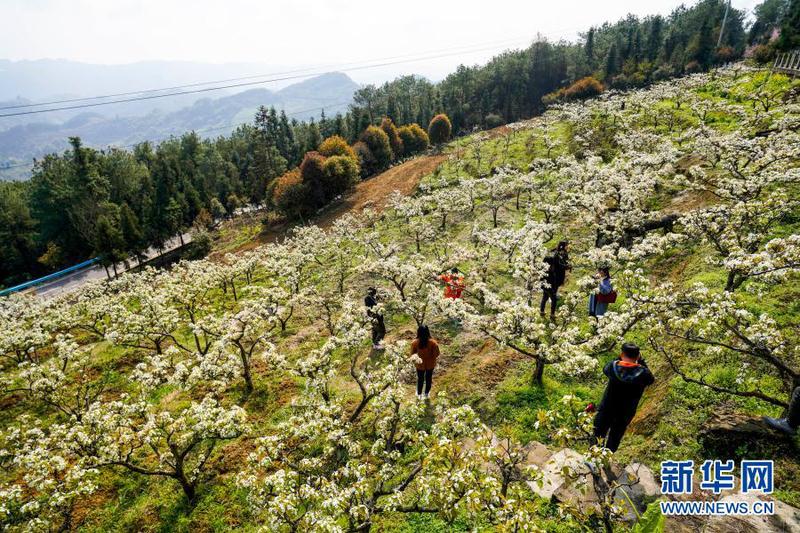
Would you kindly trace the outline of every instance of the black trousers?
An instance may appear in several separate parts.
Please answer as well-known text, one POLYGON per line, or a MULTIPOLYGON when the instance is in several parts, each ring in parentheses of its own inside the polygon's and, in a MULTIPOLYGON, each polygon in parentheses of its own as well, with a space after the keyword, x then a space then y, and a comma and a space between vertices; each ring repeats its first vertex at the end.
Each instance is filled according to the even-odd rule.
POLYGON ((800 428, 800 385, 794 389, 791 398, 787 417, 789 425, 793 428, 800 428))
POLYGON ((605 440, 605 447, 614 452, 617 450, 624 434, 635 414, 617 413, 613 413, 608 409, 599 409, 594 420, 594 433, 600 444, 605 440))
POLYGON ((557 298, 558 286, 554 287, 543 287, 543 294, 540 306, 540 313, 544 314, 546 306, 548 300, 551 300, 551 315, 555 315, 557 298))
POLYGON ((428 370, 417 370, 417 393, 418 395, 423 393, 423 383, 425 386, 424 391, 426 395, 430 392, 432 384, 433 369, 428 370))
POLYGON ((373 345, 377 345, 382 341, 385 336, 386 332, 383 316, 378 317, 380 318, 372 318, 372 341, 373 345))

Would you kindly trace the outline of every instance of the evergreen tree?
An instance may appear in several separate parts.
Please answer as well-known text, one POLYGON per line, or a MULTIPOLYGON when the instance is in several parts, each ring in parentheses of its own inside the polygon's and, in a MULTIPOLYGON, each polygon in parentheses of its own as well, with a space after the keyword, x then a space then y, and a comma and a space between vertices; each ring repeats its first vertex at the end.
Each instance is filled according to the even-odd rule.
POLYGON ((112 265, 116 275, 116 264, 125 258, 124 252, 125 244, 123 236, 118 226, 118 222, 113 215, 109 213, 100 216, 97 220, 93 243, 93 250, 100 258, 101 264, 107 267, 112 265))
POLYGON ((307 152, 316 150, 322 140, 322 136, 318 126, 312 117, 308 126, 306 139, 305 150, 307 152))
POLYGON ((135 256, 139 258, 147 247, 144 233, 141 228, 138 218, 134 212, 127 204, 123 204, 120 209, 120 228, 122 239, 124 243, 124 249, 130 252, 135 256))
POLYGON ((333 131, 332 135, 339 136, 346 139, 350 138, 347 123, 341 113, 337 113, 334 119, 333 131))
POLYGON ((619 68, 619 60, 617 48, 617 44, 613 42, 607 54, 605 69, 605 75, 606 79, 610 79, 618 72, 619 68))
POLYGON ((25 194, 26 186, 13 183, 0 182, 0 284, 3 280, 10 279, 19 281, 35 265, 37 256, 36 241, 37 232, 36 223, 32 216, 25 194))
POLYGON ((645 53, 647 59, 652 62, 656 60, 662 45, 663 19, 660 15, 658 15, 652 18, 648 35, 645 53))
POLYGON ((713 37, 711 29, 711 25, 708 19, 704 19, 700 27, 699 32, 695 35, 691 50, 691 58, 704 68, 710 66, 713 60, 714 44, 713 37))
POLYGON ((784 51, 792 50, 796 48, 800 47, 800 0, 791 0, 781 26, 781 33, 777 43, 777 48, 784 51))

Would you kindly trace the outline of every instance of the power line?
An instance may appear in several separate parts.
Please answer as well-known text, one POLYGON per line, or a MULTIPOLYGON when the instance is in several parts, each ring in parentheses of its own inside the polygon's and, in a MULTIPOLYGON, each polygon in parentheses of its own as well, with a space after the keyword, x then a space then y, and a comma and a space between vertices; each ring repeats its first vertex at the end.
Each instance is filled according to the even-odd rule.
MULTIPOLYGON (((366 63, 412 57, 422 54, 457 51, 462 51, 479 46, 509 44, 513 44, 529 37, 520 37, 469 45, 447 48, 414 54, 405 54, 367 60, 316 67, 310 67, 294 70, 210 81, 193 83, 166 87, 116 93, 94 96, 15 105, 0 107, 0 110, 18 109, 68 103, 80 102, 125 96, 146 94, 223 83, 234 82, 272 76, 279 76, 323 69, 332 69, 337 70, 344 67, 366 63)), ((308 76, 312 76, 319 73, 312 73, 308 76)), ((264 83, 271 80, 263 80, 264 83)))
MULTIPOLYGON (((125 92, 94 96, 41 102, 0 107, 1 110, 17 109, 76 102, 104 99, 108 98, 143 94, 196 87, 207 85, 262 78, 270 76, 293 74, 313 70, 337 68, 366 62, 377 61, 413 56, 418 54, 405 54, 403 55, 341 64, 329 66, 312 67, 282 72, 277 72, 233 78, 171 86, 159 88, 125 92)), ((445 49, 426 53, 430 53, 442 51, 448 51, 453 49, 445 49)), ((479 45, 470 45, 456 48, 462 48, 475 46, 479 45)), ((508 40, 503 40, 498 42, 508 42, 508 40)))
MULTIPOLYGON (((162 94, 155 94, 121 99, 104 102, 87 103, 46 109, 22 111, 4 114, 0 114, 0 118, 28 115, 60 111, 79 109, 163 98, 167 97, 201 93, 226 89, 237 88, 276 82, 307 78, 322 74, 325 72, 318 72, 306 74, 285 76, 263 80, 244 82, 162 94)), ((496 49, 496 46, 491 47, 433 55, 417 58, 383 62, 360 66, 338 69, 339 72, 349 72, 394 65, 448 57, 464 53, 471 53, 496 49)))
MULTIPOLYGON (((107 102, 97 102, 39 110, 31 110, 12 113, 0 114, 0 118, 86 108, 163 98, 167 97, 201 93, 226 89, 257 85, 268 83, 313 77, 325 73, 320 71, 306 74, 287 76, 263 80, 231 84, 177 92, 165 94, 158 94, 115 100, 107 102)), ((393 61, 386 61, 353 67, 334 69, 339 72, 349 72, 422 61, 453 56, 464 53, 473 53, 497 49, 498 44, 494 46, 470 49, 393 61)), ((504 41, 504 46, 529 40, 529 37, 519 39, 504 41)), ((205 82, 193 85, 205 85, 205 82)), ((131 94, 142 94, 140 91, 131 94)), ((162 89, 154 89, 153 91, 159 91, 162 89)), ((104 97, 91 97, 95 99, 104 97)))
POLYGON ((227 82, 258 78, 269 76, 292 74, 316 69, 318 67, 309 67, 309 68, 259 75, 203 82, 159 88, 139 90, 87 97, 75 98, 49 101, 0 107, 0 110, 18 109, 77 102, 96 100, 133 95, 153 93, 180 89, 227 82))
MULTIPOLYGON (((0 114, 0 118, 91 107, 174 96, 185 94, 191 94, 244 86, 311 77, 325 73, 319 72, 265 80, 165 94, 154 95, 108 102, 103 102, 64 107, 4 114, 0 114)), ((526 37, 509 40, 495 41, 494 47, 474 48, 467 45, 450 49, 459 51, 455 52, 408 59, 371 64, 342 69, 333 68, 339 71, 353 71, 405 63, 415 62, 452 56, 461 53, 472 53, 494 49, 502 42, 504 46, 530 39, 526 37)), ((97 96, 43 103, 4 107, 0 107, 0 110, 38 106, 59 103, 86 101, 133 94, 143 94, 163 91, 171 88, 162 88, 107 95, 97 96)), ((240 125, 245 123, 234 123, 226 125, 200 130, 190 130, 198 133, 220 130, 240 125)), ((328 107, 335 107, 341 105, 347 105, 349 102, 331 104, 321 107, 303 110, 286 114, 290 116, 328 107)), ((217 82, 200 82, 192 84, 174 86, 175 88, 194 87, 210 84, 217 82)), ((32 165, 32 163, 21 163, 4 167, 0 167, 0 171, 32 165)), ((250 76, 219 81, 231 81, 258 78, 263 76, 250 76)), ((559 29, 551 33, 570 31, 577 27, 559 29)), ((134 144, 121 146, 125 149, 148 141, 141 141, 134 144)), ((311 69, 301 69, 294 71, 287 71, 286 74, 297 72, 303 72, 311 69)), ((160 139, 152 140, 152 142, 159 142, 168 139, 171 135, 160 139)), ((391 59, 397 57, 408 57, 414 55, 403 55, 386 58, 391 59)), ((358 64, 358 61, 344 64, 358 64)), ((305 99, 315 99, 309 96, 305 99)))

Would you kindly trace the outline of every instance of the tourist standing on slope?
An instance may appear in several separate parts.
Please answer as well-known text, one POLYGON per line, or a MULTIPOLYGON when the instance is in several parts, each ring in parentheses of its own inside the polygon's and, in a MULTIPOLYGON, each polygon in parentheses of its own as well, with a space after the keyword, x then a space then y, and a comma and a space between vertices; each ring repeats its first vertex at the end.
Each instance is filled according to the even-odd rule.
POLYGON ((606 267, 600 267, 596 276, 599 281, 597 292, 591 294, 589 300, 589 315, 593 317, 602 317, 606 312, 609 304, 616 301, 617 294, 613 287, 609 269, 606 267))
POLYGON ((566 276, 566 272, 571 269, 568 252, 568 241, 562 241, 543 259, 548 266, 547 272, 543 281, 542 286, 543 294, 540 306, 540 314, 544 317, 547 301, 551 300, 550 309, 551 320, 555 318, 558 290, 565 282, 566 276))
POLYGON ((444 297, 452 299, 461 299, 465 284, 464 277, 460 272, 458 268, 454 267, 450 271, 444 273, 439 276, 439 280, 444 284, 444 297))
POLYGON ((645 388, 654 382, 654 377, 640 355, 640 348, 634 343, 625 343, 622 347, 622 352, 619 358, 608 363, 604 368, 603 372, 608 378, 608 383, 594 419, 594 434, 599 443, 613 452, 617 450, 624 434, 635 414, 640 400, 645 388))
POLYGON ((431 337, 428 326, 422 325, 417 329, 417 338, 412 342, 411 349, 411 354, 417 356, 416 360, 417 382, 417 400, 429 399, 429 395, 432 385, 432 376, 440 353, 437 341, 431 337), (424 396, 423 393, 423 384, 424 386, 424 396))
POLYGON ((778 418, 764 417, 765 422, 772 427, 790 435, 796 434, 800 425, 800 385, 794 389, 790 402, 786 418, 778 418))
POLYGON ((378 300, 377 289, 370 287, 365 298, 364 302, 367 309, 367 314, 371 320, 373 349, 382 350, 383 348, 382 341, 385 336, 386 331, 383 314, 373 310, 378 304, 378 300))

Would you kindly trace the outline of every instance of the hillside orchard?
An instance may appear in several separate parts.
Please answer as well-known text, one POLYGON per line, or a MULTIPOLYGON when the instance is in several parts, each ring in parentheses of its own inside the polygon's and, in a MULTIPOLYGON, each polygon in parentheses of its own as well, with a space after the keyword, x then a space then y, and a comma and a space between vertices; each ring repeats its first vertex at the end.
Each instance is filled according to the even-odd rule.
MULTIPOLYGON (((725 410, 747 415, 781 415, 800 380, 800 205, 800 104, 788 95, 797 82, 739 65, 628 92, 557 104, 541 117, 450 142, 447 117, 431 122, 430 143, 440 144, 448 159, 409 196, 392 195, 385 210, 345 214, 326 230, 313 225, 297 226, 283 242, 160 270, 147 269, 49 300, 17 295, 0 300, 0 345, 3 410, 0 421, 0 523, 10 531, 84 529, 184 530, 249 528, 276 531, 459 530, 552 531, 624 527, 615 515, 556 507, 530 491, 542 474, 522 462, 521 447, 534 439, 554 446, 583 423, 567 416, 569 406, 598 400, 603 388, 602 364, 616 356, 622 340, 636 340, 658 379, 641 404, 648 422, 633 424, 614 460, 657 464, 666 459, 710 457, 696 435, 714 412, 725 410), (409 342, 421 324, 429 324, 443 351, 430 403, 415 401, 409 342), (562 239, 569 239, 573 266, 552 322, 539 312, 546 254, 562 239), (599 321, 587 315, 587 300, 598 284, 592 276, 599 267, 609 267, 620 298, 599 321), (364 294, 376 286, 389 331, 383 351, 372 350, 364 294), (466 274, 464 299, 444 299, 437 275, 455 266, 466 274)), ((357 177, 359 146, 331 137, 295 171, 279 179, 274 193, 288 212, 302 185, 322 181, 333 197, 357 177)), ((386 167, 401 146, 417 151, 429 142, 419 126, 397 128, 388 119, 362 136, 376 171, 386 167)), ((800 462, 776 453, 776 497, 796 506, 800 500, 800 462)), ((608 463, 608 454, 580 437, 569 443, 592 461, 608 463)))

